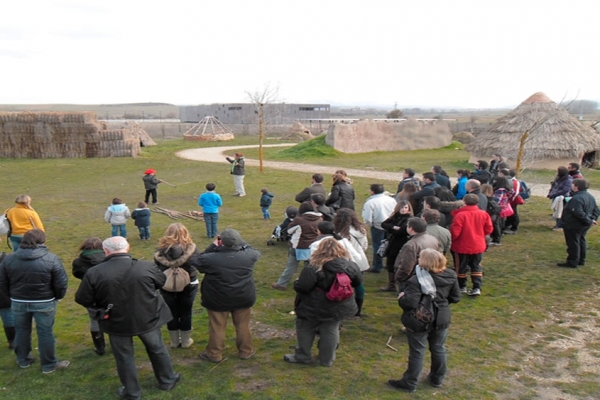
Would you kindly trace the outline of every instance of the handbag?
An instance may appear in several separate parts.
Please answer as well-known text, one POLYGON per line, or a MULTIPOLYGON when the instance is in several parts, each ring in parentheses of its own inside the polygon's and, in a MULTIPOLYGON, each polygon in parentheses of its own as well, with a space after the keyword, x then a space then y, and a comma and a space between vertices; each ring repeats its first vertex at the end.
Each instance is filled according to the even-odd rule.
POLYGON ((104 307, 93 307, 87 308, 88 314, 91 319, 98 321, 106 320, 110 318, 110 312, 113 306, 113 304, 108 304, 108 306, 104 307))
POLYGON ((416 265, 415 271, 421 290, 421 294, 419 302, 416 308, 404 312, 401 318, 403 325, 409 330, 413 332, 422 332, 429 331, 434 325, 437 315, 437 305, 434 300, 436 296, 437 289, 433 280, 429 272, 416 265))
POLYGON ((381 257, 385 257, 387 254, 387 253, 389 246, 389 240, 387 239, 383 239, 381 242, 381 243, 377 250, 377 254, 381 257))

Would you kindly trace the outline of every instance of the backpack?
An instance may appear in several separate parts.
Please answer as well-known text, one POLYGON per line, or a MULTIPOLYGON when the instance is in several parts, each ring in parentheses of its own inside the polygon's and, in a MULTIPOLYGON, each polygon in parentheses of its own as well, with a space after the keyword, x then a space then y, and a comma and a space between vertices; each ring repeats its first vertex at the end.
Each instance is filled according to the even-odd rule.
POLYGON ((162 289, 169 292, 180 292, 184 290, 187 285, 191 282, 189 273, 185 269, 178 267, 169 267, 164 273, 167 279, 162 289))
POLYGON ((413 332, 422 332, 430 330, 435 321, 438 307, 434 300, 434 295, 422 294, 419 303, 415 309, 404 312, 401 318, 402 324, 408 329, 413 332))
POLYGON ((354 293, 349 276, 344 272, 340 272, 336 274, 333 284, 326 294, 326 298, 331 301, 336 302, 340 302, 345 300, 351 298, 354 293))
POLYGON ((519 195, 523 200, 526 200, 530 198, 531 194, 531 190, 524 181, 520 180, 519 183, 520 184, 519 195))

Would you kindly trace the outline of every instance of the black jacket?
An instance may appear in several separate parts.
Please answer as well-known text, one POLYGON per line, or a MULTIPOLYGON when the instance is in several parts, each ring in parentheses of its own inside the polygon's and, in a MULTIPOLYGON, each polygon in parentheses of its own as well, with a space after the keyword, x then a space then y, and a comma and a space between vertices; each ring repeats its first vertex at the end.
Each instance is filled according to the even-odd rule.
POLYGON ((68 281, 68 277, 61 261, 57 256, 49 252, 44 245, 40 245, 35 249, 25 249, 21 248, 5 257, 0 266, 0 291, 8 294, 13 301, 50 301, 54 299, 62 299, 66 293, 68 281))
POLYGON ((172 317, 171 313, 159 291, 166 281, 166 275, 151 262, 135 260, 127 253, 118 253, 107 256, 105 261, 88 270, 85 275, 76 293, 75 301, 86 308, 95 307, 105 307, 113 303, 109 319, 99 321, 101 330, 109 334, 120 336, 136 336, 156 329, 170 321, 172 317))
POLYGON ((341 272, 345 272, 351 280, 352 287, 357 287, 363 282, 363 277, 358 267, 354 262, 344 259, 335 259, 326 263, 319 272, 311 265, 304 267, 298 279, 294 283, 294 289, 297 293, 295 301, 295 311, 298 319, 317 321, 339 321, 354 316, 358 311, 354 296, 341 302, 332 302, 326 298, 326 294, 329 290, 334 282, 336 273, 341 272))
POLYGON ((316 211, 320 213, 323 220, 323 221, 327 221, 332 222, 334 217, 335 217, 335 211, 330 207, 323 205, 316 207, 316 211))
POLYGON ((435 174, 435 178, 437 183, 441 186, 447 187, 448 189, 452 189, 451 187, 451 183, 449 178, 441 174, 435 174))
POLYGON ((185 270, 190 276, 190 282, 193 282, 197 280, 197 269, 189 263, 191 257, 197 254, 196 245, 193 243, 185 249, 180 246, 173 246, 167 249, 158 249, 154 255, 154 260, 158 268, 163 272, 169 268, 179 267, 185 270))
POLYGON ((354 189, 351 185, 346 182, 338 181, 332 187, 331 192, 329 196, 326 201, 325 205, 332 207, 336 211, 340 208, 348 208, 354 210, 355 193, 354 189), (334 207, 334 205, 341 197, 341 203, 338 207, 334 207))
POLYGON ((598 219, 599 211, 595 198, 591 194, 586 191, 578 191, 573 193, 573 195, 563 208, 562 221, 563 219, 563 229, 568 230, 583 230, 587 229, 598 219))
POLYGON ((83 277, 88 270, 94 266, 101 263, 105 260, 105 252, 101 249, 96 250, 85 250, 80 253, 79 257, 73 260, 72 265, 72 275, 79 279, 83 279, 83 277))
POLYGON ((385 229, 389 243, 387 251, 387 256, 392 265, 402 247, 410 238, 410 236, 407 231, 407 220, 413 216, 409 214, 403 214, 396 212, 382 223, 381 226, 385 229), (392 229, 396 226, 400 226, 399 230, 392 229))
MULTIPOLYGON (((436 286, 436 296, 434 300, 438 307, 435 325, 435 329, 447 329, 451 322, 451 317, 449 303, 456 303, 460 301, 461 297, 456 274, 452 269, 447 269, 438 274, 430 273, 436 286)), ((407 280, 403 290, 405 294, 399 301, 400 305, 405 312, 414 309, 418 306, 421 296, 421 288, 416 273, 407 280)))
POLYGON ((201 286, 201 303, 207 310, 222 312, 251 308, 256 302, 256 293, 253 275, 254 265, 261 256, 260 252, 247 245, 231 247, 225 246, 218 246, 213 243, 202 253, 191 258, 189 262, 198 269, 198 271, 205 274, 201 286))

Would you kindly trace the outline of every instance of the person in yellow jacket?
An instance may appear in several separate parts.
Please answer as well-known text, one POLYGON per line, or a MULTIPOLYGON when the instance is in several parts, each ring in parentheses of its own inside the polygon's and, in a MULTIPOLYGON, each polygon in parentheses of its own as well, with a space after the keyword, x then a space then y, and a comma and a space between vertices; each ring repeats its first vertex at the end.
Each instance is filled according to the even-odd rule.
POLYGON ((20 194, 15 200, 16 206, 7 210, 6 212, 7 218, 10 221, 11 227, 10 239, 13 247, 13 251, 17 250, 21 242, 23 235, 29 230, 34 229, 45 230, 42 222, 38 214, 31 206, 31 196, 24 194, 20 194))

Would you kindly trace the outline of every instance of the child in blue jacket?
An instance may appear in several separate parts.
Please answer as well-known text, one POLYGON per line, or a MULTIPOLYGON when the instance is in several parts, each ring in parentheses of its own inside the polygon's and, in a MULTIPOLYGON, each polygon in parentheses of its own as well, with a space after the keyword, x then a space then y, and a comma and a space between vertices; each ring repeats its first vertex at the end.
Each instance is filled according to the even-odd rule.
POLYGON ((200 196, 197 204, 202 207, 208 238, 213 238, 217 236, 218 231, 217 224, 219 216, 218 212, 222 202, 221 196, 215 192, 216 186, 214 183, 207 183, 205 187, 207 191, 200 196))
POLYGON ((131 217, 135 220, 135 224, 138 228, 141 240, 150 240, 150 233, 149 229, 150 223, 151 211, 147 208, 147 204, 141 200, 137 205, 137 208, 132 212, 131 217))
POLYGON ((269 220, 270 218, 269 207, 270 207, 272 203, 272 199, 274 196, 273 194, 269 192, 267 188, 262 188, 261 190, 262 196, 261 194, 260 205, 263 215, 263 219, 265 220, 269 220))

